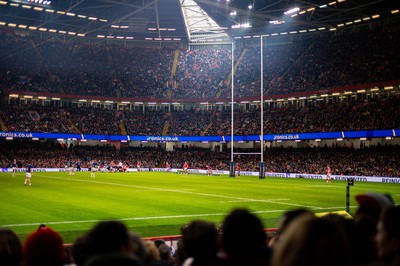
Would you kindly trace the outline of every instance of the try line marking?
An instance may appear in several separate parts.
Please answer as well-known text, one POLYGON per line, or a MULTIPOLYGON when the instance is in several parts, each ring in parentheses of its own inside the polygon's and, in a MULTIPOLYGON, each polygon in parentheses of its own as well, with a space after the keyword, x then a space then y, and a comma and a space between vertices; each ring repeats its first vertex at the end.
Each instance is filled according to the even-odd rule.
MULTIPOLYGON (((121 221, 133 221, 150 220, 156 219, 191 218, 200 217, 221 216, 225 216, 229 213, 210 213, 208 214, 202 214, 180 215, 154 216, 144 217, 119 218, 112 220, 121 221)), ((14 224, 0 225, 0 227, 15 227, 36 226, 39 224, 55 225, 66 224, 75 224, 92 223, 96 223, 102 221, 109 221, 107 220, 77 220, 73 221, 69 221, 49 222, 42 222, 14 224)), ((253 211, 252 213, 256 214, 271 213, 282 213, 288 210, 262 210, 260 211, 253 211)), ((332 207, 330 208, 319 208, 319 210, 342 210, 344 207, 332 207)), ((355 208, 358 206, 351 206, 351 208, 355 208)))
POLYGON ((143 189, 147 190, 151 190, 165 192, 169 192, 185 194, 213 197, 221 198, 230 200, 249 201, 253 201, 269 203, 278 204, 297 207, 313 209, 322 209, 321 207, 315 206, 311 206, 300 204, 290 203, 284 202, 274 201, 274 199, 268 200, 256 200, 256 199, 236 197, 223 195, 206 193, 195 192, 180 190, 170 189, 166 189, 151 187, 147 187, 131 185, 115 183, 99 181, 95 181, 95 179, 91 178, 87 180, 67 178, 55 177, 50 177, 48 176, 36 175, 41 177, 51 179, 68 180, 77 182, 92 183, 107 185, 126 187, 143 189))

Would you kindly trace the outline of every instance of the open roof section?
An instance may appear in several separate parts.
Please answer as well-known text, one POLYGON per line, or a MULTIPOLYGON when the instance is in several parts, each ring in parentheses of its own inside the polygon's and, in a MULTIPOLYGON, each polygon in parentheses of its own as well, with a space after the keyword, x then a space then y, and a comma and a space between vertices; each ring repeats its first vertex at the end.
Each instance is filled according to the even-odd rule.
POLYGON ((229 35, 225 32, 226 28, 221 27, 193 0, 179 0, 184 20, 189 41, 192 44, 203 44, 221 42, 226 42, 230 41, 229 35))
POLYGON ((217 43, 224 43, 233 39, 253 37, 263 35, 276 36, 296 34, 311 34, 315 32, 336 30, 357 27, 381 21, 399 20, 399 6, 398 1, 388 0, 53 0, 50 5, 39 4, 40 0, 0 0, 0 27, 10 28, 70 36, 123 40, 156 41, 187 41, 194 44, 217 43), (300 11, 287 15, 283 12, 298 6, 300 11), (246 24, 252 27, 239 27, 246 24), (232 11, 237 15, 231 15, 232 11))

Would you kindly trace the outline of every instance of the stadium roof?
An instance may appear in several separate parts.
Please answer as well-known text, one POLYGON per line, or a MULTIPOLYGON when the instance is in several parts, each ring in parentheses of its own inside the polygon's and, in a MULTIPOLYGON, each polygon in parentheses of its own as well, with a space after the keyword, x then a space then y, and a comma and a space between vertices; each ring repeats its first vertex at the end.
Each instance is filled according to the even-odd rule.
POLYGON ((399 8, 398 1, 386 0, 54 0, 50 1, 38 0, 0 0, 0 27, 7 27, 75 36, 83 36, 108 39, 118 39, 160 41, 175 41, 186 40, 191 42, 218 41, 224 41, 236 38, 248 38, 263 35, 286 35, 338 30, 342 28, 353 27, 387 19, 399 19, 399 8), (293 9, 288 15, 283 12, 293 9))

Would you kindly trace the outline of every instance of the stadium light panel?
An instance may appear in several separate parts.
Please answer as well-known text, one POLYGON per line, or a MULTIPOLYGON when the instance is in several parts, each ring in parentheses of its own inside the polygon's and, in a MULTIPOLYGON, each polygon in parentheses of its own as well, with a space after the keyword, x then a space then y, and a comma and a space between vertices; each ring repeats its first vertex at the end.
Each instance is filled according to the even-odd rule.
POLYGON ((389 136, 384 139, 388 140, 392 140, 393 138, 389 136))
POLYGON ((41 27, 37 30, 45 32, 46 30, 47 32, 47 28, 41 27))
POLYGON ((321 31, 323 30, 326 30, 326 27, 321 27, 319 28, 317 29, 321 31))
POLYGON ((25 29, 27 28, 27 25, 20 24, 19 26, 18 24, 18 28, 25 29))
POLYGON ((328 97, 328 94, 322 94, 321 97, 328 97))
POLYGON ((13 137, 6 137, 6 140, 13 140, 13 137))
POLYGON ((368 139, 366 138, 360 138, 360 141, 366 141, 368 139))
POLYGON ((399 10, 393 10, 392 9, 391 14, 395 14, 399 13, 399 10))
POLYGON ((128 141, 126 140, 121 140, 121 143, 126 143, 128 141))
POLYGON ((14 23, 8 23, 8 26, 11 27, 15 27, 18 25, 14 23))
POLYGON ((354 23, 351 21, 348 22, 346 22, 346 25, 350 25, 354 23))
POLYGON ((298 14, 295 14, 291 15, 291 17, 295 17, 299 15, 298 14))
POLYGON ((19 7, 19 4, 15 3, 10 3, 10 6, 17 7, 19 7))
POLYGON ((306 99, 308 97, 303 96, 301 97, 298 98, 300 99, 306 99))
POLYGON ((360 89, 362 90, 357 90, 357 93, 365 93, 366 90, 364 89, 360 89))
POLYGON ((69 16, 75 16, 76 14, 75 13, 67 12, 66 15, 69 16))
POLYGON ((32 141, 38 141, 40 139, 38 138, 34 138, 36 137, 32 138, 32 141))
POLYGON ((41 7, 34 7, 34 10, 37 11, 43 11, 43 8, 41 7))
POLYGON ((360 19, 356 19, 358 20, 354 20, 354 23, 359 23, 363 20, 360 19))
POLYGON ((332 96, 339 96, 341 94, 339 93, 332 93, 332 96))
POLYGON ((278 143, 281 143, 283 141, 281 140, 277 140, 278 143))
POLYGON ((330 5, 335 5, 336 3, 336 1, 333 1, 327 4, 329 5, 332 6, 330 5))
POLYGON ((386 86, 385 85, 384 90, 391 90, 395 88, 392 86, 386 86))
POLYGON ((308 31, 306 30, 300 30, 299 33, 306 33, 308 31))
POLYGON ((320 6, 318 7, 320 8, 326 8, 328 6, 325 4, 320 6))
POLYGON ((337 27, 343 27, 345 25, 342 23, 340 24, 338 24, 337 27))
POLYGON ((57 97, 52 97, 52 100, 61 100, 61 98, 57 97))
POLYGON ((87 16, 83 15, 77 15, 77 17, 82 18, 87 18, 87 16))
POLYGON ((337 141, 343 141, 343 138, 337 138, 337 141))
POLYGON ((48 98, 45 96, 39 96, 38 99, 45 100, 48 98))
POLYGON ((376 87, 374 89, 373 87, 370 91, 372 92, 377 91, 381 90, 380 89, 376 87))
POLYGON ((380 17, 380 15, 378 14, 371 16, 373 19, 376 19, 380 17))
POLYGON ((125 38, 130 40, 134 39, 134 37, 127 37, 125 38))
POLYGON ((33 7, 29 5, 22 5, 22 8, 26 9, 30 9, 33 7))
POLYGON ((320 139, 315 139, 316 142, 320 142, 322 140, 320 139))
POLYGON ((100 142, 104 142, 103 143, 108 141, 106 140, 100 140, 100 142))
POLYGON ((10 94, 9 97, 14 98, 18 98, 18 94, 10 94))
POLYGON ((7 3, 7 1, 0 1, 0 5, 6 5, 7 3))
POLYGON ((305 14, 307 12, 303 10, 304 11, 300 11, 299 14, 300 15, 305 14))
POLYGON ((88 17, 89 20, 93 20, 94 21, 98 19, 95 17, 88 17))
POLYGON ((45 9, 45 12, 54 13, 55 11, 56 10, 49 9, 45 9))
POLYGON ((61 15, 65 15, 66 12, 62 11, 56 11, 56 13, 61 15))
POLYGON ((345 91, 344 94, 346 95, 354 93, 351 91, 345 91))
POLYGON ((296 31, 291 31, 288 33, 293 34, 299 33, 296 31))
POLYGON ((24 95, 24 98, 28 99, 32 99, 34 97, 30 95, 24 95))
POLYGON ((98 19, 102 22, 108 22, 108 20, 104 19, 98 19))

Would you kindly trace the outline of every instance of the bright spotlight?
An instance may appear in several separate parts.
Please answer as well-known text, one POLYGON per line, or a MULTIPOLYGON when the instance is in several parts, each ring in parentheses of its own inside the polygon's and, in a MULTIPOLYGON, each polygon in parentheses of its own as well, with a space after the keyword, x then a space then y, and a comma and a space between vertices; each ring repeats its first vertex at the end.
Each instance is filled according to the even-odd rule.
POLYGON ((251 5, 249 5, 248 8, 250 10, 254 7, 251 5))
POLYGON ((284 15, 289 15, 297 12, 301 9, 297 7, 295 8, 293 8, 288 10, 284 12, 284 15))
POLYGON ((231 12, 230 13, 231 16, 236 16, 237 14, 237 12, 235 11, 233 11, 231 12))

